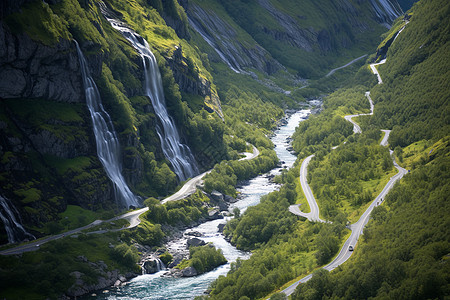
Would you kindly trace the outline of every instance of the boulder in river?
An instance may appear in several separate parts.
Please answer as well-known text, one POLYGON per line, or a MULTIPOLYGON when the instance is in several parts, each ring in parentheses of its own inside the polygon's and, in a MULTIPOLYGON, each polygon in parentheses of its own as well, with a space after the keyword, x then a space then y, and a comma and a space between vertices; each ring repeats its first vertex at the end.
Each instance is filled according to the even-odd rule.
POLYGON ((177 266, 179 264, 180 264, 183 259, 183 256, 179 254, 175 254, 177 255, 174 255, 172 261, 168 266, 169 268, 173 268, 177 266))
POLYGON ((193 247, 197 247, 202 246, 207 244, 202 240, 197 238, 191 238, 187 240, 187 246, 188 248, 193 247))
POLYGON ((190 277, 197 276, 198 272, 197 271, 194 267, 188 267, 182 270, 182 276, 185 277, 190 277))
POLYGON ((218 231, 222 233, 224 229, 224 228, 226 225, 226 223, 220 223, 222 224, 218 224, 217 228, 218 226, 218 231))

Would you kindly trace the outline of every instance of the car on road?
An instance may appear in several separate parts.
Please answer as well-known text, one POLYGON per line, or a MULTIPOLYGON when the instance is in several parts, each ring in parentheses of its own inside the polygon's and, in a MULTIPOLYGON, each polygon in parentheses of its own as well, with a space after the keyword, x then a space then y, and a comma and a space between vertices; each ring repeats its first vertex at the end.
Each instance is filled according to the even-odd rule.
POLYGON ((349 251, 353 251, 354 249, 352 245, 350 245, 348 249, 349 251))

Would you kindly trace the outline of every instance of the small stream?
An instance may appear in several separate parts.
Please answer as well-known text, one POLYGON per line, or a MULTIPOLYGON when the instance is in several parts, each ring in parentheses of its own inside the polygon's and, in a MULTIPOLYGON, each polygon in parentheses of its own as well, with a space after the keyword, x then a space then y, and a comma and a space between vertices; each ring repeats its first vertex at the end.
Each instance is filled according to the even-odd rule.
MULTIPOLYGON (((222 249, 224 255, 228 261, 228 263, 209 272, 196 277, 184 278, 161 277, 167 271, 162 271, 158 273, 149 275, 141 275, 131 280, 129 284, 98 296, 97 299, 146 299, 150 300, 183 299, 192 299, 197 296, 203 295, 211 283, 221 275, 226 275, 230 269, 230 263, 235 261, 239 257, 243 259, 248 259, 251 254, 238 250, 223 238, 225 237, 218 230, 218 225, 227 221, 227 219, 220 219, 207 222, 193 228, 186 230, 186 233, 194 232, 202 234, 199 238, 203 240, 207 243, 212 242, 216 248, 222 249)), ((274 136, 271 139, 275 146, 275 150, 282 165, 265 174, 259 176, 244 183, 238 190, 240 194, 236 203, 229 206, 231 212, 236 206, 243 212, 249 207, 258 204, 261 197, 279 188, 279 185, 270 181, 270 178, 281 173, 282 168, 291 168, 297 158, 286 149, 290 146, 288 138, 291 137, 299 123, 307 118, 311 110, 301 110, 288 117, 287 123, 281 126, 274 132, 274 136)), ((173 249, 186 249, 186 235, 182 239, 171 241, 166 247, 173 249)))

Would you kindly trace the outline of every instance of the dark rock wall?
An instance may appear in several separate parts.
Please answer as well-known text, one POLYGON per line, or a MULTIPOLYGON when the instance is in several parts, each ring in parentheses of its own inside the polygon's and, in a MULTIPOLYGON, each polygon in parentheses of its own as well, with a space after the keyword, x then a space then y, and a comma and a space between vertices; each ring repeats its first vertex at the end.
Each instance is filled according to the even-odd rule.
POLYGON ((4 24, 0 20, 0 98, 42 98, 49 99, 61 102, 68 102, 72 103, 84 101, 84 93, 81 80, 78 63, 78 58, 73 46, 68 40, 62 40, 53 47, 47 46, 32 40, 26 34, 14 35, 6 29, 4 24))

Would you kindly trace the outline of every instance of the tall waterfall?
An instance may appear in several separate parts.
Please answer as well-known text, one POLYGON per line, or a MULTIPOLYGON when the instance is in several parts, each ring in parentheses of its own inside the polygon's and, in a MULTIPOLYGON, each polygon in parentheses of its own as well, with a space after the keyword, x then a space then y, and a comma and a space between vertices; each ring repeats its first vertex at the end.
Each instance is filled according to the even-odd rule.
POLYGON ((157 127, 157 132, 160 139, 163 152, 166 158, 170 161, 177 176, 183 181, 198 174, 199 172, 196 162, 189 147, 182 143, 173 119, 169 115, 166 107, 161 77, 157 62, 146 40, 136 33, 127 27, 121 22, 114 19, 107 18, 113 27, 122 33, 123 36, 128 39, 141 56, 145 72, 145 77, 144 88, 146 95, 150 98, 155 111, 162 125, 157 127))
POLYGON ((26 231, 21 224, 17 219, 18 217, 20 220, 20 215, 17 210, 14 206, 9 204, 7 199, 0 195, 0 220, 4 223, 5 229, 9 243, 15 243, 20 242, 26 239, 35 239, 35 237, 31 234, 26 231))
POLYGON ((122 169, 120 155, 120 145, 109 114, 104 110, 99 92, 95 83, 90 74, 86 60, 77 42, 74 40, 76 45, 80 63, 87 104, 92 120, 98 156, 108 176, 112 181, 114 185, 116 201, 121 205, 125 205, 127 208, 131 205, 136 207, 140 205, 137 198, 131 191, 126 183, 122 174, 122 169))

